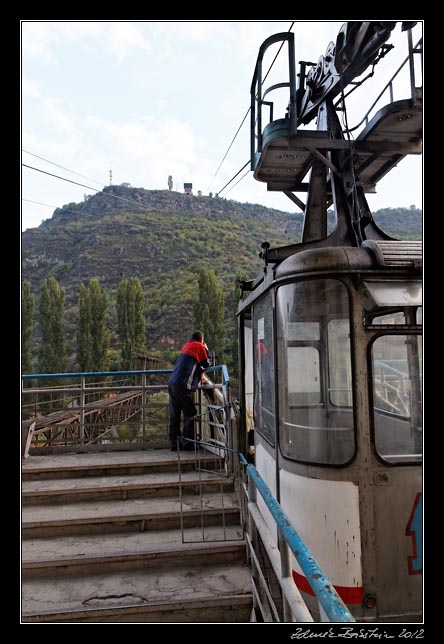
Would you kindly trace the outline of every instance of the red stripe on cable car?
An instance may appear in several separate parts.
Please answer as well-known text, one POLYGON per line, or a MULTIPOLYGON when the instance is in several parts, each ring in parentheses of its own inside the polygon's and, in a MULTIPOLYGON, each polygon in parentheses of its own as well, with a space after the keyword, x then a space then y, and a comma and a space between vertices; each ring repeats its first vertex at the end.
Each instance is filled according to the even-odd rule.
MULTIPOLYGON (((361 604, 363 600, 363 594, 362 587, 352 587, 334 586, 334 588, 345 604, 361 604)), ((308 594, 314 596, 315 594, 305 576, 300 574, 293 570, 292 572, 295 583, 299 590, 308 594)))

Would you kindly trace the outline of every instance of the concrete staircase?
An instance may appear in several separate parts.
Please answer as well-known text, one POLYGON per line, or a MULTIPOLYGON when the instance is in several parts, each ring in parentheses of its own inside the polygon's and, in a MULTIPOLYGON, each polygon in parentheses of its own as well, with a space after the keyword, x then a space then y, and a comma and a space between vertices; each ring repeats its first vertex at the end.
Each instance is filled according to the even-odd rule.
POLYGON ((222 477, 216 472, 217 460, 208 452, 175 454, 165 450, 150 450, 141 452, 116 452, 89 454, 65 454, 57 456, 31 456, 22 463, 22 619, 23 623, 116 622, 189 622, 222 623, 249 622, 252 604, 250 572, 246 564, 246 551, 241 528, 239 506, 231 477, 222 477))

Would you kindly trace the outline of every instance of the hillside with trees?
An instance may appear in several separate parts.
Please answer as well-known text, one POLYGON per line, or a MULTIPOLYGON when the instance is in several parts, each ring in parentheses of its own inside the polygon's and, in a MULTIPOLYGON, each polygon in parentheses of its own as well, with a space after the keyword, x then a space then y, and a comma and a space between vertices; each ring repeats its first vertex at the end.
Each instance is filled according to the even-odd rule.
MULTIPOLYGON (((82 326, 92 316, 100 319, 101 331, 97 330, 97 342, 106 342, 110 356, 119 352, 127 365, 123 336, 122 304, 130 288, 137 288, 135 278, 142 290, 136 297, 139 315, 134 332, 145 339, 145 350, 166 360, 173 358, 197 321, 205 322, 205 302, 198 301, 207 287, 212 294, 208 305, 224 312, 225 328, 214 331, 217 342, 225 345, 217 348, 229 362, 234 339, 235 280, 237 273, 252 278, 263 268, 259 254, 262 242, 267 241, 273 246, 298 242, 301 236, 303 213, 279 211, 258 205, 202 196, 196 197, 166 190, 153 191, 125 186, 110 186, 80 204, 72 203, 56 209, 51 219, 45 220, 39 227, 25 231, 22 236, 22 280, 30 284, 30 291, 24 288, 22 314, 34 320, 32 337, 26 337, 25 365, 29 367, 31 354, 33 369, 36 373, 39 346, 46 340, 43 318, 39 324, 38 312, 51 295, 55 314, 63 300, 66 369, 75 370, 90 363, 92 337, 82 334, 82 326), (199 280, 209 282, 200 288, 199 280), (53 277, 60 291, 51 281, 53 277)), ((411 208, 385 209, 374 214, 379 226, 395 237, 406 239, 421 239, 422 212, 411 205, 411 208)), ((329 212, 330 228, 334 220, 334 212, 329 212)))

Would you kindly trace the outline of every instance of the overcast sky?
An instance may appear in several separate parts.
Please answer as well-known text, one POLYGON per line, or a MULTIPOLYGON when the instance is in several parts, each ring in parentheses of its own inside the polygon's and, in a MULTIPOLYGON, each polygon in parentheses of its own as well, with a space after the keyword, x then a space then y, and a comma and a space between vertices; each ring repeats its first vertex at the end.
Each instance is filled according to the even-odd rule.
MULTIPOLYGON (((217 194, 250 158, 248 116, 221 166, 221 162, 250 105, 250 87, 259 47, 266 38, 275 33, 288 31, 292 23, 287 22, 241 21, 138 21, 128 22, 106 21, 22 21, 22 164, 89 186, 79 186, 27 167, 22 170, 22 229, 34 227, 51 217, 55 208, 71 202, 79 202, 110 184, 110 170, 113 184, 127 183, 148 189, 167 189, 169 174, 173 177, 174 189, 183 192, 183 182, 192 182, 194 194, 217 194)), ((421 157, 407 157, 378 186, 377 194, 368 196, 369 208, 422 206, 422 161, 421 157)), ((357 123, 407 54, 406 35, 398 24, 390 39, 395 48, 375 69, 375 76, 349 98, 347 115, 349 126, 357 123)), ((296 59, 317 62, 330 41, 334 41, 343 22, 294 22, 296 59)), ((281 193, 267 193, 266 184, 255 181, 251 172, 232 188, 248 167, 220 194, 226 198, 294 211, 297 207, 281 193)), ((285 72, 286 48, 280 54, 265 85, 287 80, 285 72)), ((408 78, 405 72, 395 86, 395 100, 408 97, 408 78)), ((277 51, 277 45, 265 60, 266 70, 277 51)), ((417 25, 413 33, 415 43, 421 35, 422 25, 417 25)), ((307 127, 316 129, 314 120, 307 127)))

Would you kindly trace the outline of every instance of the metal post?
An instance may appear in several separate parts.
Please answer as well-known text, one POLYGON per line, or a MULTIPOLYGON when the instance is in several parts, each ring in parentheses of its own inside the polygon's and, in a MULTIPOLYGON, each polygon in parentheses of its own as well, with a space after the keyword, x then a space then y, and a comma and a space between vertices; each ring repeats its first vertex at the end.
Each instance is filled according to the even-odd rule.
POLYGON ((142 375, 142 441, 145 442, 146 440, 146 424, 145 426, 146 420, 146 375, 144 372, 142 375))
MULTIPOLYGON (((290 554, 290 550, 282 535, 281 531, 278 529, 278 540, 280 556, 282 579, 288 579, 292 578, 292 571, 290 554)), ((290 605, 283 592, 282 600, 283 598, 283 602, 284 622, 292 622, 296 621, 291 610, 290 605)))
POLYGON ((257 504, 257 489, 255 483, 247 470, 248 501, 248 530, 251 541, 254 547, 255 551, 257 551, 257 531, 252 517, 249 509, 251 504, 257 504))
POLYGON ((262 60, 260 60, 258 65, 257 82, 257 150, 258 154, 262 153, 262 60))
POLYGON ((248 479, 247 477, 248 485, 248 492, 249 502, 253 503, 257 503, 257 489, 254 481, 252 477, 247 470, 248 479))
POLYGON ((232 416, 232 410, 230 406, 229 382, 222 386, 224 410, 223 408, 222 412, 225 423, 226 446, 230 449, 227 454, 229 464, 228 469, 230 474, 233 474, 235 467, 235 463, 239 465, 233 451, 235 449, 234 436, 234 424, 232 416))
POLYGON ((253 595, 253 614, 259 613, 263 614, 262 602, 260 600, 260 581, 258 578, 260 575, 260 567, 255 553, 259 553, 258 546, 258 533, 255 522, 250 511, 251 505, 252 504, 256 505, 257 499, 257 491, 256 486, 252 478, 247 472, 247 490, 248 494, 247 503, 248 529, 248 533, 249 549, 251 572, 253 595))
POLYGON ((83 445, 84 441, 85 419, 85 376, 82 375, 80 380, 81 380, 80 403, 80 444, 83 445))
POLYGON ((197 395, 198 401, 197 399, 198 416, 195 422, 195 440, 205 440, 202 430, 202 415, 201 417, 202 411, 202 389, 199 387, 197 390, 197 395))
POLYGON ((411 96, 415 105, 416 103, 415 78, 414 62, 413 49, 412 30, 410 28, 407 33, 408 42, 409 62, 410 81, 411 91, 411 96))

